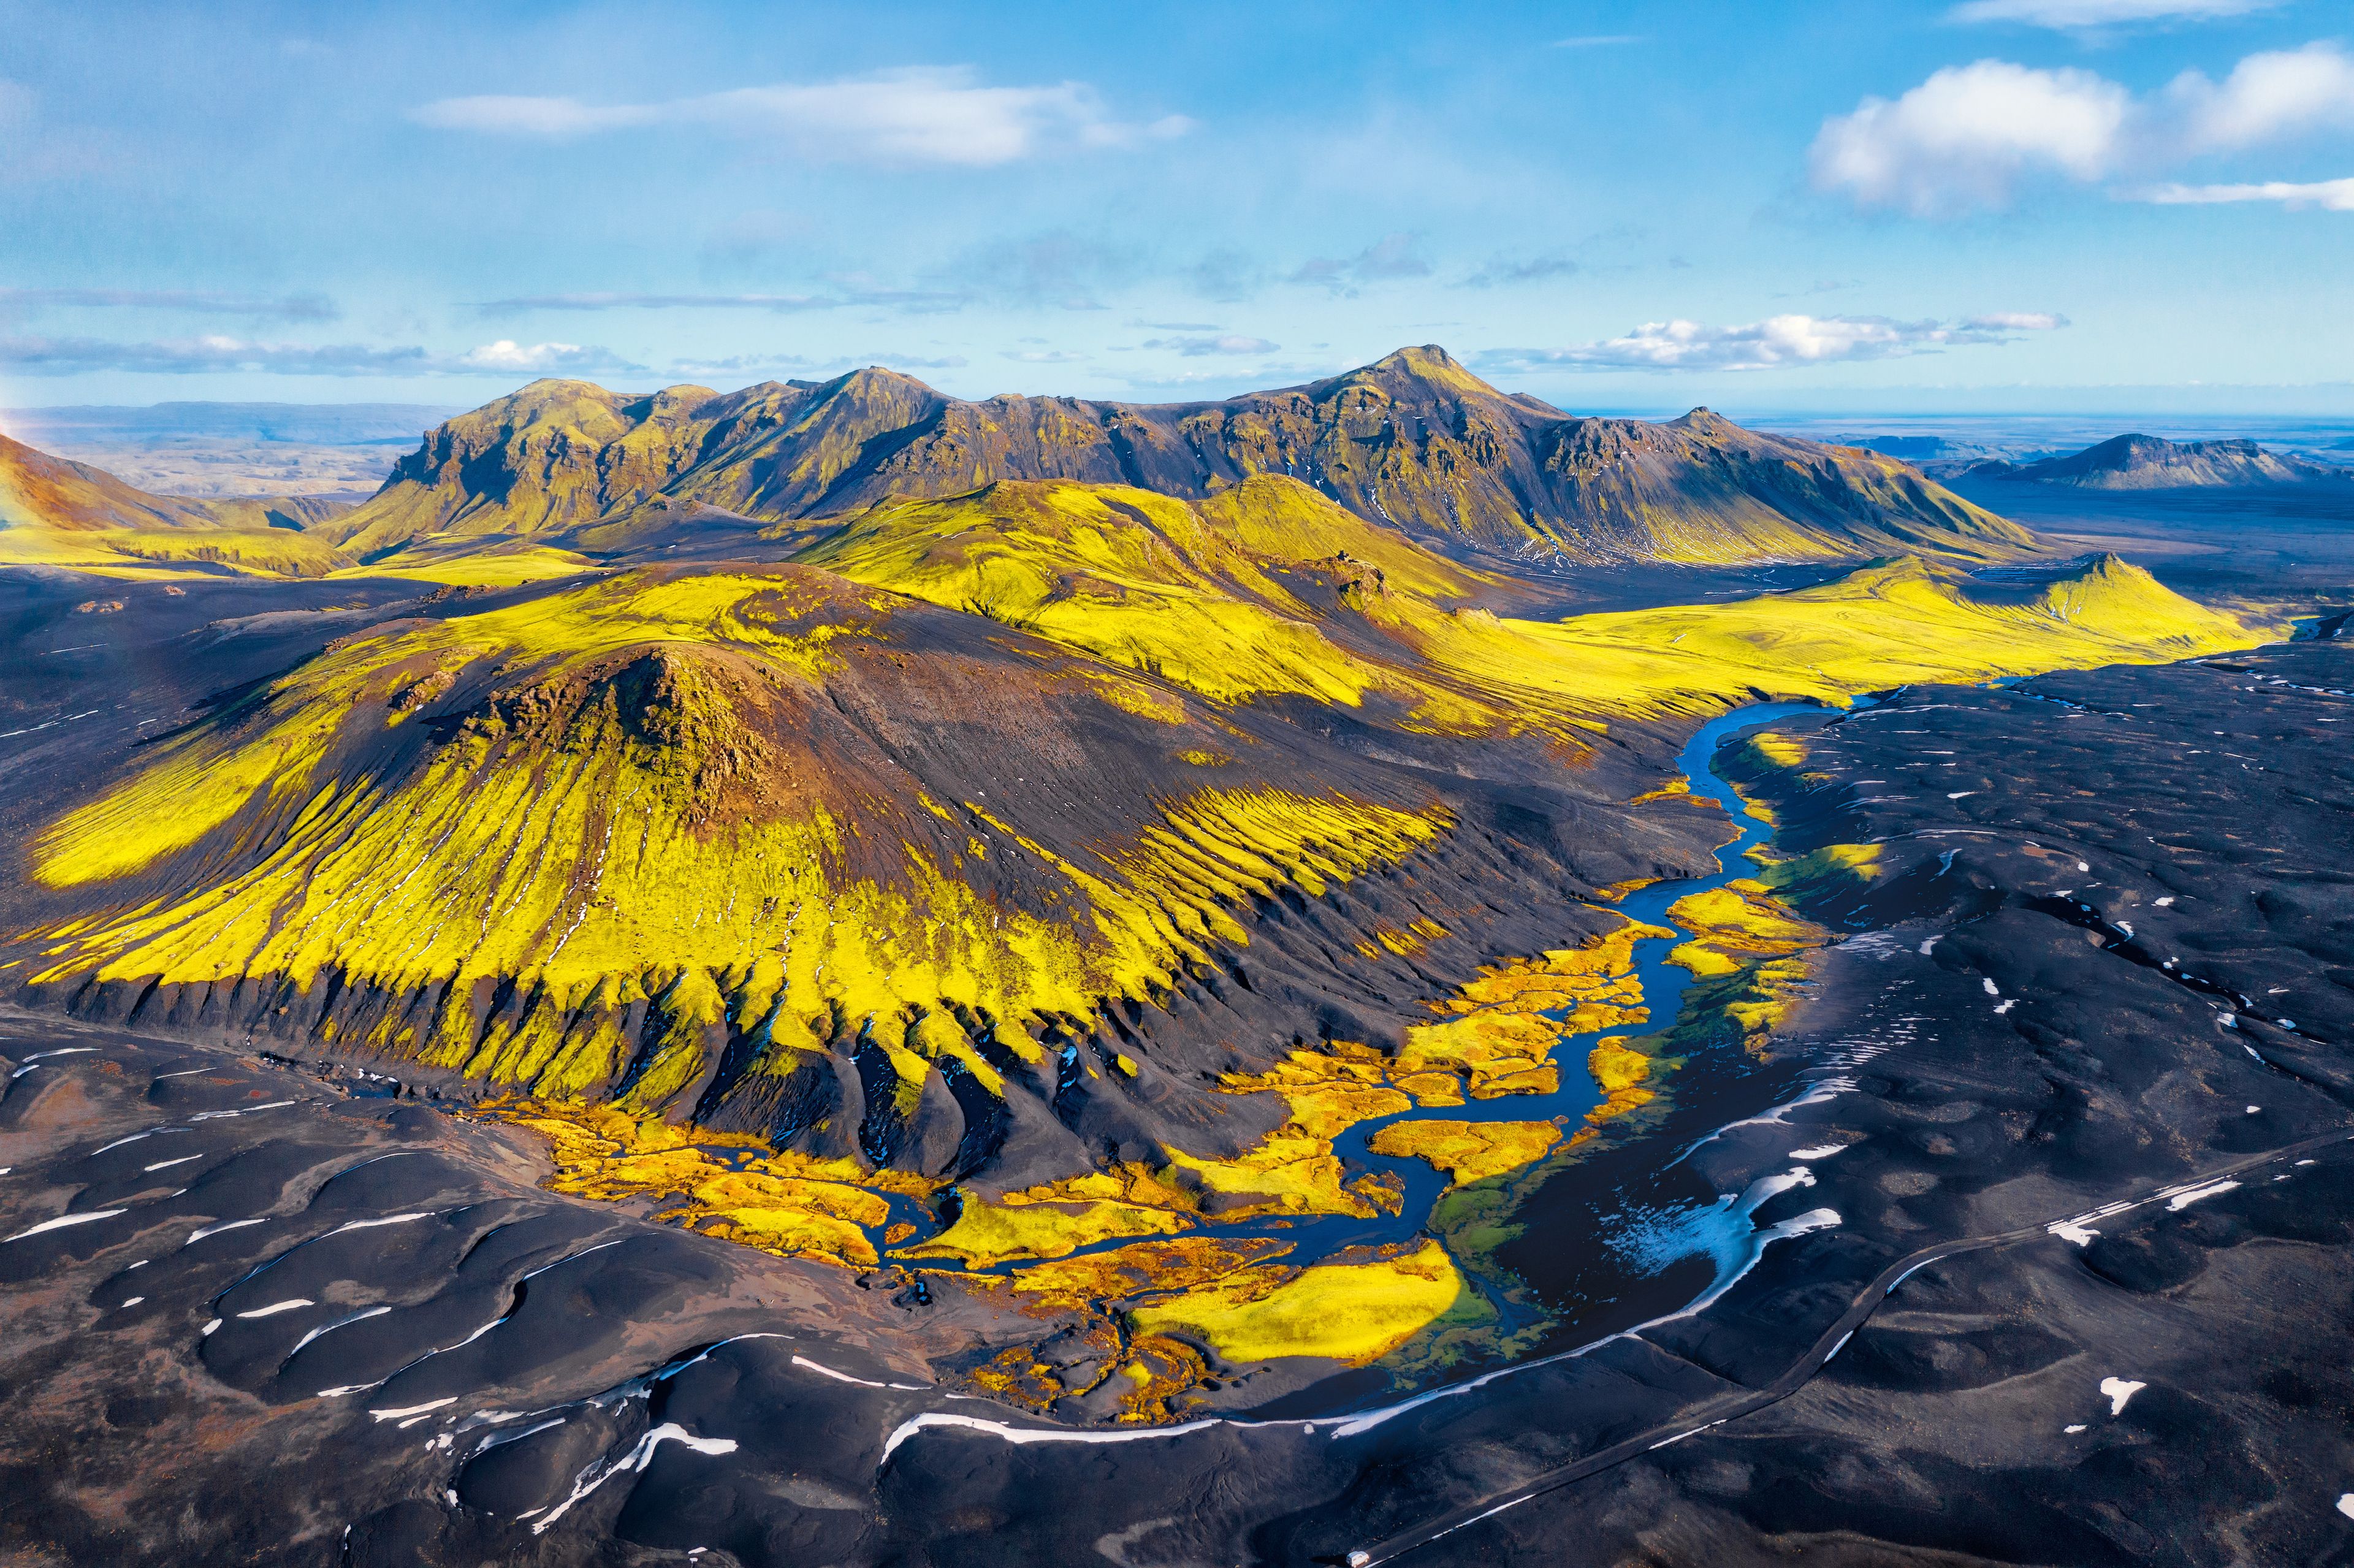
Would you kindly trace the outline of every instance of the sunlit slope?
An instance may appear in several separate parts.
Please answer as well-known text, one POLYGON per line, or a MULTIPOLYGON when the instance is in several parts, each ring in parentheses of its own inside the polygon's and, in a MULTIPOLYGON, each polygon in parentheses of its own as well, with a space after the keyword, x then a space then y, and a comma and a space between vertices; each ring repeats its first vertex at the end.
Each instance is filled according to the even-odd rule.
POLYGON ((1409 645, 1352 643, 1346 634, 1373 597, 1418 594, 1424 606, 1496 584, 1360 520, 1298 482, 1263 477, 1198 505, 1133 488, 1057 482, 1002 483, 945 501, 885 503, 863 514, 798 557, 858 581, 895 589, 1023 629, 1108 662, 1145 670, 1220 702, 1290 694, 1355 707, 1371 689, 1423 705, 1442 701, 1418 672, 1409 645))
POLYGON ((197 499, 151 494, 97 468, 56 457, 0 436, 0 564, 64 567, 117 576, 145 576, 201 567, 269 576, 316 577, 348 564, 348 557, 305 531, 337 509, 303 497, 285 500, 197 499))
POLYGON ((1669 423, 1580 418, 1489 386, 1436 346, 1404 349, 1342 376, 1214 403, 1140 406, 1046 396, 954 399, 907 376, 873 367, 822 383, 769 383, 722 396, 695 386, 628 395, 577 381, 542 380, 437 429, 396 470, 381 493, 328 531, 334 542, 366 557, 430 535, 531 536, 613 521, 657 500, 774 523, 851 513, 891 499, 952 496, 1005 480, 1119 484, 1199 501, 1259 474, 1295 478, 1370 523, 1441 542, 1583 560, 1738 561, 1861 558, 1911 551, 1979 561, 2031 552, 2032 537, 1889 458, 1745 430, 1702 409, 1669 423))
POLYGON ((800 556, 804 562, 1021 627, 1091 656, 1151 672, 1221 702, 1291 694, 1355 707, 1378 697, 1405 705, 1416 726, 1469 736, 1532 726, 1564 735, 1613 715, 1712 713, 1754 694, 1832 700, 1903 682, 2177 657, 2253 642, 2260 630, 2192 603, 2114 556, 2080 567, 2030 594, 1999 585, 1974 589, 1967 577, 1908 556, 1814 588, 1734 602, 1545 621, 1500 617, 1471 603, 1503 586, 1362 520, 1298 482, 1264 475, 1195 504, 1121 487, 1002 483, 960 497, 877 505, 800 556))
POLYGON ((421 537, 531 535, 594 520, 655 492, 691 462, 703 428, 694 414, 717 396, 708 388, 679 386, 653 395, 616 394, 584 381, 542 380, 428 431, 419 450, 400 461, 376 495, 323 532, 356 556, 367 556, 421 537))
POLYGON ((171 744, 127 783, 64 817, 31 849, 30 874, 53 889, 108 890, 134 911, 88 922, 43 945, 35 986, 119 981, 164 990, 155 1015, 217 1016, 282 991, 318 1012, 317 1036, 338 1049, 423 1062, 500 1086, 710 1116, 734 1090, 765 1100, 762 1126, 792 1119, 778 1100, 809 1097, 812 1121, 840 1121, 828 1146, 893 1159, 930 1092, 981 1107, 1002 1097, 1003 1071, 1044 1061, 1046 1037, 1089 1025, 1109 1001, 1164 989, 1179 969, 1244 936, 1232 912, 1287 887, 1312 892, 1403 858, 1447 830, 1449 815, 1429 797, 1363 800, 1304 779, 1277 787, 1240 765, 1204 770, 1171 754, 1227 738, 1167 689, 991 642, 1003 629, 809 570, 632 574, 488 613, 366 634, 287 675, 236 712, 171 744), (847 1109, 832 1056, 855 1062, 847 1109))
POLYGON ((1202 1150, 1228 1141, 1235 1097, 1206 1088, 1279 1060, 1308 1017, 1349 1040, 1452 984, 1421 957, 1430 944, 1560 899, 1564 832, 1659 843, 1608 789, 1630 721, 1713 713, 1761 694, 1840 700, 1903 682, 2182 656, 2259 639, 2110 557, 2039 588, 1983 588, 1912 559, 1878 565, 1819 588, 1728 603, 1548 622, 1499 616, 1469 601, 1510 591, 1288 479, 1263 475, 1194 503, 1126 487, 1035 482, 874 506, 822 532, 793 565, 642 567, 527 587, 580 559, 546 545, 418 541, 400 552, 512 570, 523 596, 491 611, 393 622, 355 634, 134 759, 23 843, 5 984, 179 1028, 271 1028, 356 1057, 415 1063, 479 1086, 758 1130, 822 1156, 965 1172, 1020 1148, 1032 1181, 1085 1169, 1102 1142, 1202 1150), (1230 967, 1274 930, 1277 970, 1246 984, 1230 967), (1529 840, 1506 843, 1487 780, 1505 780, 1529 840), (1524 805, 1556 787, 1587 791, 1556 820, 1524 805))
POLYGON ((2281 630, 2209 609, 2168 589, 2138 567, 2108 554, 2028 595, 1990 591, 1973 596, 1967 582, 1909 558, 1872 567, 1820 587, 1725 603, 1576 617, 1557 622, 1508 621, 1438 651, 1465 661, 1510 639, 1543 650, 1501 665, 1498 678, 1609 711, 1710 711, 1733 694, 1843 702, 1850 694, 1909 682, 1967 679, 2117 662, 2156 662, 2255 645, 2281 630))

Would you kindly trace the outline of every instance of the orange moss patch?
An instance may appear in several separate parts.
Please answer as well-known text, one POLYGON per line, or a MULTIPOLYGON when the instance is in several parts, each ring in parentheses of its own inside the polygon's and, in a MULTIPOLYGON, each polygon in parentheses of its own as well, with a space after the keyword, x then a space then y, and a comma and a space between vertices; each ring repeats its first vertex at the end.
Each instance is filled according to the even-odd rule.
POLYGON ((1290 1244, 1268 1237, 1229 1238, 1190 1236, 1167 1241, 1147 1242, 1109 1251, 1038 1264, 1013 1277, 1012 1289, 1045 1308, 1077 1308, 1154 1293, 1193 1289, 1244 1267, 1267 1263, 1290 1251, 1290 1244))
POLYGON ((854 1164, 768 1150, 759 1140, 639 1119, 611 1107, 561 1104, 509 1097, 483 1102, 475 1111, 481 1116, 528 1129, 547 1139, 556 1171, 543 1184, 550 1191, 604 1201, 650 1197, 670 1203, 653 1217, 780 1255, 799 1255, 851 1267, 874 1266, 879 1259, 871 1233, 885 1224, 890 1215, 883 1190, 921 1195, 930 1185, 917 1178, 888 1172, 866 1173, 854 1164))

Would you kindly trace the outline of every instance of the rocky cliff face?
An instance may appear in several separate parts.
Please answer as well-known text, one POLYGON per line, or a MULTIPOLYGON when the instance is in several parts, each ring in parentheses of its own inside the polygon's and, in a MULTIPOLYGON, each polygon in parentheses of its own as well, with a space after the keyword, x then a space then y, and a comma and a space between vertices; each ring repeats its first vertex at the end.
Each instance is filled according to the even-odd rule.
POLYGON ((1135 405, 1056 397, 950 398, 910 378, 872 368, 822 384, 771 383, 724 396, 689 386, 636 397, 575 382, 542 382, 437 429, 368 503, 332 526, 335 541, 364 556, 432 532, 537 535, 592 522, 661 496, 773 521, 841 514, 891 496, 950 496, 1003 479, 1070 479, 1202 498, 1258 473, 1297 477, 1364 518, 1448 544, 1581 560, 1737 561, 1867 556, 1922 549, 1974 559, 2007 556, 2032 546, 2025 532, 1954 496, 1903 463, 1870 452, 1758 434, 1701 409, 1667 424, 1569 417, 1534 398, 1498 392, 1435 347, 1404 349, 1360 370, 1302 387, 1203 404, 1135 405))

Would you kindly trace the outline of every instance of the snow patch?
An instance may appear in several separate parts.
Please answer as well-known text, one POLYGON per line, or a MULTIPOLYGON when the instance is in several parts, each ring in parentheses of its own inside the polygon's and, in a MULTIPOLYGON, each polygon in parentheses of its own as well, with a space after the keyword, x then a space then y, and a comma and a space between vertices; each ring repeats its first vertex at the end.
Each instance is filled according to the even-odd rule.
POLYGON ((2169 1196, 2167 1205, 2168 1212, 2179 1212, 2197 1202, 2237 1188, 2242 1184, 2237 1180, 2225 1179, 2176 1192, 2169 1196))
POLYGON ((315 1305, 312 1299, 296 1298, 280 1301, 259 1308, 239 1312, 236 1316, 241 1319, 251 1319, 270 1317, 287 1311, 299 1309, 315 1305))
MULTIPOLYGON (((735 1453, 738 1446, 734 1439, 696 1437, 676 1423, 665 1423, 648 1431, 631 1452, 600 1470, 593 1467, 576 1480, 571 1495, 531 1525, 535 1535, 542 1533, 575 1504, 623 1470, 642 1471, 651 1461, 656 1448, 664 1441, 676 1442, 698 1453, 715 1456, 735 1453)), ((890 1450, 887 1445, 885 1453, 886 1460, 890 1450)))
POLYGON ((0 1237, 0 1245, 61 1229, 111 1218, 124 1213, 125 1209, 119 1208, 68 1214, 37 1224, 5 1237, 0 1237))

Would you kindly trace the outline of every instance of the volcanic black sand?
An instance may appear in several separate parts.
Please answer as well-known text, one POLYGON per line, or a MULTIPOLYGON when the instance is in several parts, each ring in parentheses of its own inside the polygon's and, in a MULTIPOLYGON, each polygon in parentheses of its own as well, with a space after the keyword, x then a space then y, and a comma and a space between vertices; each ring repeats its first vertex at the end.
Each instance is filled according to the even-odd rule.
MULTIPOLYGON (((1917 688, 1851 716, 1782 719, 1807 760, 1742 779, 1778 810, 1782 849, 1878 842, 1881 874, 1811 911, 1843 929, 1783 1055, 1801 1065, 1787 1108, 1651 1155, 1716 1193, 1728 1236, 1785 1235, 1706 1308, 1400 1406, 1352 1407, 1347 1387, 1287 1398, 1283 1421, 1240 1417, 1167 1430, 1068 1431, 929 1388, 926 1357, 989 1331, 976 1308, 923 1304, 896 1280, 785 1261, 535 1189, 543 1159, 527 1141, 367 1080, 24 1016, 2 1021, 1 1179, 0 1542, 23 1563, 1020 1563, 1454 1562, 2354 1562, 2348 1318, 2354 1302, 2354 1088, 2349 766, 2339 727, 2354 720, 2354 649, 2312 641, 2227 660, 2044 677, 2007 689, 1917 688)), ((1522 1248, 1614 1245, 1639 1256, 1638 1237, 1528 1234, 1522 1248)))

